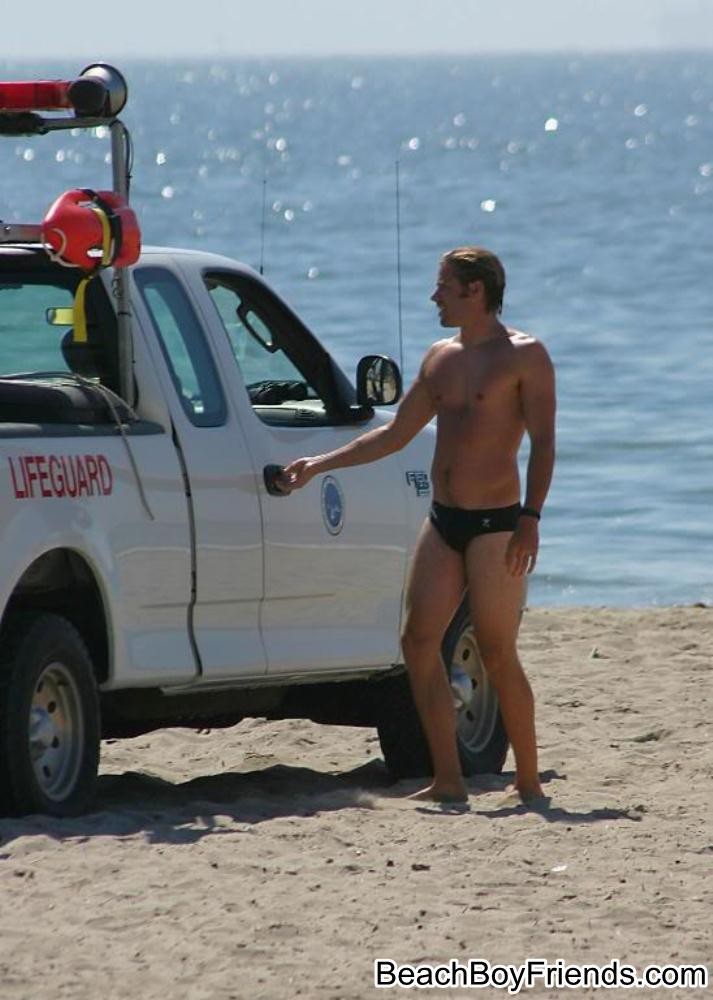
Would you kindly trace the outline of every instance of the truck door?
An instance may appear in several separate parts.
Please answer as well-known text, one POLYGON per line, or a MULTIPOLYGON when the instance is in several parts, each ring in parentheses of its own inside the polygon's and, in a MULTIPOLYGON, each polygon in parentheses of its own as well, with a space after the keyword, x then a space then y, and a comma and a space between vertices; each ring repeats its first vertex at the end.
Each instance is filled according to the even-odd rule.
MULTIPOLYGON (((270 495, 261 483, 260 495, 265 547, 265 597, 261 620, 270 674, 393 664, 398 656, 400 615, 408 541, 405 512, 406 500, 403 476, 396 462, 388 460, 319 477, 288 497, 270 495)), ((296 457, 323 453, 351 440, 383 417, 355 423, 345 397, 354 392, 328 354, 293 314, 256 275, 218 270, 203 273, 206 320, 214 324, 225 346, 227 363, 233 366, 233 388, 254 465, 259 470, 272 463, 283 465, 296 457)))
POLYGON ((157 265, 135 267, 134 280, 139 291, 139 317, 156 335, 149 337, 171 410, 173 430, 189 488, 195 562, 192 628, 205 682, 217 681, 235 676, 260 676, 266 672, 266 659, 259 628, 259 613, 263 590, 263 562, 261 517, 255 473, 242 428, 227 403, 206 334, 179 275, 157 255, 157 265))

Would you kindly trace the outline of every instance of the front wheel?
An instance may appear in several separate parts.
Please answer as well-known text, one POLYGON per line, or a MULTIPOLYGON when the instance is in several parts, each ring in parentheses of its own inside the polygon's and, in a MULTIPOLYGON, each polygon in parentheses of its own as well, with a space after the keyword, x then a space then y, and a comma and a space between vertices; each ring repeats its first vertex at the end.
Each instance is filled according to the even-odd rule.
POLYGON ((100 723, 97 691, 91 660, 79 633, 65 618, 49 613, 16 614, 3 631, 0 667, 0 799, 2 811, 16 814, 43 813, 60 817, 77 815, 86 809, 93 797, 99 763, 100 723))
MULTIPOLYGON (((456 739, 464 775, 501 772, 506 758, 508 742, 497 699, 481 661, 470 620, 467 603, 465 599, 451 621, 442 645, 442 656, 453 694, 456 712, 456 739)), ((423 777, 433 775, 430 754, 411 695, 408 678, 405 674, 376 684, 377 700, 376 720, 382 750, 388 770, 396 778, 423 777)))

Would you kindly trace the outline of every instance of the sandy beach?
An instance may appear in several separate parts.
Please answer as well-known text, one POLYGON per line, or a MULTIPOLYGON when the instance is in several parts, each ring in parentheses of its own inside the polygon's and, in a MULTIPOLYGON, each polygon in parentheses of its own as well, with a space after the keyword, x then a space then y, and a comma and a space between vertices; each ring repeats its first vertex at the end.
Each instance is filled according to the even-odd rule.
MULTIPOLYGON (((510 756, 503 775, 472 782, 468 811, 454 812, 406 800, 416 783, 388 783, 375 731, 251 719, 232 729, 197 732, 176 729, 104 744, 96 811, 80 819, 62 822, 41 817, 0 820, 0 876, 2 883, 1 1000, 166 1000, 303 997, 347 1000, 389 994, 372 986, 375 958, 415 964, 474 959, 519 964, 530 956, 575 964, 710 964, 713 954, 713 725, 712 721, 713 609, 695 607, 631 611, 588 609, 527 611, 520 646, 536 694, 541 765, 550 807, 537 813, 501 806, 504 788, 513 775, 510 756)), ((700 997, 708 990, 648 990, 607 990, 604 995, 700 997)), ((602 991, 549 989, 541 983, 523 997, 600 996, 602 991)), ((506 990, 439 989, 433 996, 507 996, 506 990)))

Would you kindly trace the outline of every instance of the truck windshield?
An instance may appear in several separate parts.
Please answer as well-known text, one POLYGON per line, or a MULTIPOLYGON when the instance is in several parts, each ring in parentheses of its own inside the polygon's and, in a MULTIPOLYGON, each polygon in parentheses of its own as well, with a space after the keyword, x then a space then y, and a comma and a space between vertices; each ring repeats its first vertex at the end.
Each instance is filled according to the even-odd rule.
POLYGON ((86 299, 87 341, 79 344, 74 337, 74 295, 79 276, 72 272, 40 275, 0 273, 0 377, 10 375, 73 372, 115 388, 117 379, 116 362, 116 330, 112 312, 105 304, 102 310, 99 299, 105 293, 98 279, 88 285, 86 299))

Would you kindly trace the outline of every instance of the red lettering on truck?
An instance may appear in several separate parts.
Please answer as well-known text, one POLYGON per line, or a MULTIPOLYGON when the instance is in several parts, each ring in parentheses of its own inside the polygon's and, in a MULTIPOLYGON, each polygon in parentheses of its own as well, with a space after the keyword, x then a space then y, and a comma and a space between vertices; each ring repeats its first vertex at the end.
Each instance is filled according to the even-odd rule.
POLYGON ((106 495, 110 495, 113 490, 113 471, 107 459, 102 453, 97 456, 98 469, 102 492, 106 495))
POLYGON ((75 462, 77 485, 77 495, 78 497, 82 495, 88 496, 89 494, 88 481, 84 462, 81 456, 75 456, 75 462))
POLYGON ((63 498, 66 494, 66 487, 60 459, 54 454, 49 457, 49 473, 52 491, 54 496, 63 498))
POLYGON ((112 467, 104 454, 68 455, 21 455, 7 458, 12 488, 16 499, 52 498, 92 496, 107 496, 112 494, 114 478, 112 467))
MULTIPOLYGON (((86 455, 84 459, 87 472, 87 477, 89 485, 89 493, 94 496, 94 489, 95 483, 99 488, 98 479, 98 469, 95 457, 91 455, 86 455)), ((98 487, 97 494, 102 493, 98 487)))
POLYGON ((77 493, 77 488, 76 473, 69 458, 65 456, 62 456, 61 461, 66 487, 66 492, 71 498, 76 497, 77 493))
POLYGON ((35 456, 35 463, 37 470, 40 490, 42 497, 51 497, 53 494, 49 487, 49 474, 47 468, 48 461, 46 455, 35 456))
MULTIPOLYGON (((13 459, 9 457, 8 460, 13 487, 15 496, 17 499, 21 499, 27 496, 26 492, 20 484, 16 475, 15 465, 13 459)), ((17 472, 21 475, 19 468, 17 472)))

